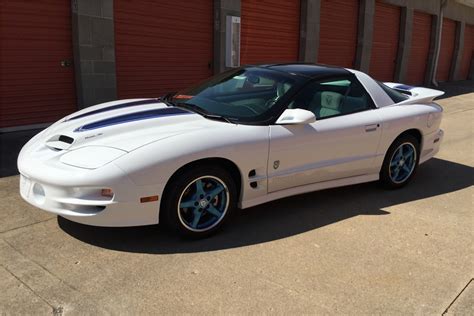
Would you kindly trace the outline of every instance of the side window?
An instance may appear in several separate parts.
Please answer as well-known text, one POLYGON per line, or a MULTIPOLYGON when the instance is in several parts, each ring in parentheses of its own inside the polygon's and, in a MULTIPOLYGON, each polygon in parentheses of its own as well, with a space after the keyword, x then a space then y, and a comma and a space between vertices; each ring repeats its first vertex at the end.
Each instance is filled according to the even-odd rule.
POLYGON ((378 81, 377 80, 378 85, 382 88, 393 101, 393 102, 398 103, 404 101, 408 99, 408 96, 407 96, 396 90, 389 87, 382 82, 378 81))
POLYGON ((290 104, 289 108, 302 108, 313 112, 317 119, 325 118, 353 113, 366 110, 372 107, 372 101, 363 87, 355 78, 347 78, 349 79, 329 80, 313 82, 302 89, 290 104))
POLYGON ((348 114, 358 112, 370 109, 374 107, 373 102, 371 98, 368 94, 364 87, 354 78, 351 83, 350 88, 342 106, 342 114, 348 114))

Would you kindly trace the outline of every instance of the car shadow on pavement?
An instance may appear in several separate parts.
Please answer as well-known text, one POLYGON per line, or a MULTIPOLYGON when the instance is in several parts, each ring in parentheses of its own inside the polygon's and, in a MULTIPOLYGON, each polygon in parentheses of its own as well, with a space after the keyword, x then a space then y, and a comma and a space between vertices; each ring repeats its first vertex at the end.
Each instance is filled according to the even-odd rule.
POLYGON ((432 159, 420 167, 416 176, 410 184, 399 190, 384 190, 375 183, 370 183, 320 191, 282 199, 240 211, 224 229, 210 238, 194 241, 180 239, 168 233, 158 225, 127 228, 106 228, 83 225, 58 217, 59 226, 67 233, 77 239, 96 246, 119 251, 158 254, 187 253, 220 250, 262 243, 296 235, 360 215, 371 216, 391 214, 383 209, 391 206, 453 192, 473 185, 474 172, 472 167, 440 159, 432 159))

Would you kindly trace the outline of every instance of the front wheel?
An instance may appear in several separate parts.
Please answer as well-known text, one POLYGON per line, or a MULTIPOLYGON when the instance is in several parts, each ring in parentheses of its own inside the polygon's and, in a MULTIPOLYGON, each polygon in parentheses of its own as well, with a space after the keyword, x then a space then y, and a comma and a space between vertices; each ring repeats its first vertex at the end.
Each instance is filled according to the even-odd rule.
POLYGON ((417 139, 411 135, 405 135, 398 138, 390 147, 385 157, 380 174, 380 181, 384 187, 391 189, 399 188, 407 184, 411 180, 415 173, 418 166, 419 158, 419 143, 417 139))
POLYGON ((192 169, 189 169, 184 171, 172 180, 165 194, 162 209, 163 215, 161 218, 169 228, 186 237, 197 238, 202 238, 210 235, 220 229, 230 216, 236 205, 236 189, 235 184, 231 176, 222 168, 210 166, 196 166, 192 169))

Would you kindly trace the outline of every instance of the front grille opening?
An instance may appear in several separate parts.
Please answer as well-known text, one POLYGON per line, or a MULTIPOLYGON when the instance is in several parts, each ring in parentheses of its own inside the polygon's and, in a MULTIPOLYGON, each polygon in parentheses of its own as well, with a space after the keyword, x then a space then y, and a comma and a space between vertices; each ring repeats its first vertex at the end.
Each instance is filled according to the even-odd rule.
POLYGON ((80 214, 89 215, 93 215, 97 214, 106 209, 106 206, 98 205, 81 205, 73 204, 59 203, 58 205, 60 209, 62 209, 66 210, 80 214))
POLYGON ((72 144, 74 140, 74 139, 68 136, 64 135, 60 135, 58 139, 59 141, 64 142, 70 144, 72 144))

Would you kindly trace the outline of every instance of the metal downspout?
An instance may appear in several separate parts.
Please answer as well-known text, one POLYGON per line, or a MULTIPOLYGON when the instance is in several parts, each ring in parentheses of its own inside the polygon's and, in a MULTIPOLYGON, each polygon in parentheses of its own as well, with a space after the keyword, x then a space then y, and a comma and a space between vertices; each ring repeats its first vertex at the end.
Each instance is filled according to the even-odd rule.
POLYGON ((436 36, 437 37, 435 41, 439 44, 437 46, 436 44, 434 62, 432 75, 431 82, 435 87, 438 87, 438 83, 436 79, 436 75, 438 66, 439 57, 441 45, 442 33, 443 24, 444 10, 448 2, 448 0, 442 0, 440 3, 440 8, 438 17, 439 21, 439 28, 438 32, 436 36))

